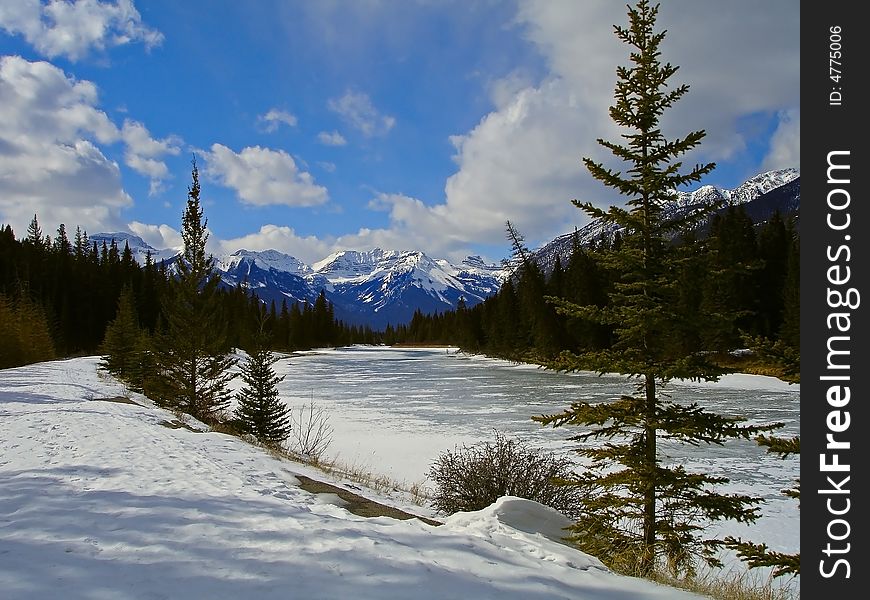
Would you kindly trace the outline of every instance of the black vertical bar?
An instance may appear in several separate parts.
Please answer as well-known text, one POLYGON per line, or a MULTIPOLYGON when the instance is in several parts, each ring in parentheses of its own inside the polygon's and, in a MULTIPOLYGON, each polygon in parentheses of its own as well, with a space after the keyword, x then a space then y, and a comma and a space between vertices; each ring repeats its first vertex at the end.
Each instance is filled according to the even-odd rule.
POLYGON ((863 3, 831 0, 826 2, 803 2, 801 9, 801 282, 801 593, 804 598, 865 598, 870 591, 870 569, 867 564, 869 541, 867 527, 870 445, 870 419, 867 408, 870 396, 864 384, 870 365, 867 319, 870 297, 866 283, 870 254, 867 241, 870 236, 866 120, 863 114, 870 108, 866 91, 868 26, 857 12, 863 3))

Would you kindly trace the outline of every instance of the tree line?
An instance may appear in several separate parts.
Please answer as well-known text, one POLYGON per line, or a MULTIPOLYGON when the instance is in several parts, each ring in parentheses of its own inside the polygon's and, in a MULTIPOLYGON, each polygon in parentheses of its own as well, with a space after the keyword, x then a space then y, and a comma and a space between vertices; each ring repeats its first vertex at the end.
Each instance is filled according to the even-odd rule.
MULTIPOLYGON (((676 216, 667 210, 674 188, 698 182, 715 168, 714 162, 684 167, 683 156, 697 148, 707 133, 701 129, 670 138, 660 129, 661 116, 688 92, 689 86, 669 84, 679 67, 662 62, 660 47, 667 34, 655 28, 659 7, 642 0, 628 7, 628 26, 613 26, 616 37, 630 48, 628 64, 618 66, 610 117, 622 132, 618 141, 596 140, 622 168, 616 169, 587 156, 581 160, 592 177, 625 197, 624 205, 605 209, 574 200, 575 206, 617 233, 585 248, 576 242, 566 266, 557 259, 551 274, 544 275, 513 225, 506 224, 519 270, 494 297, 471 309, 460 304, 455 311, 428 317, 418 313, 400 334, 412 341, 456 343, 471 350, 541 363, 554 370, 624 374, 630 388, 618 398, 589 401, 576 400, 560 412, 531 417, 543 426, 574 428, 570 438, 585 461, 584 470, 559 479, 577 492, 568 540, 620 572, 645 576, 695 577, 699 561, 721 567, 720 550, 730 547, 751 566, 771 566, 777 575, 800 573, 800 559, 744 539, 706 537, 705 526, 720 519, 753 524, 759 517, 760 498, 720 491, 728 477, 689 469, 663 455, 661 444, 722 445, 734 440, 752 440, 783 456, 800 452, 799 438, 785 440, 771 435, 782 423, 749 424, 742 417, 718 414, 696 402, 676 402, 666 391, 671 380, 714 381, 729 370, 716 361, 715 353, 751 344, 790 370, 799 364, 798 315, 798 241, 794 226, 776 214, 758 230, 739 206, 717 213, 718 205, 676 216), (700 227, 710 220, 708 235, 700 227)), ((799 485, 786 494, 799 499, 799 485)))
MULTIPOLYGON (((669 334, 685 353, 704 351, 722 353, 748 347, 764 354, 768 360, 777 361, 787 378, 799 375, 799 236, 793 219, 785 220, 778 211, 763 223, 755 224, 741 205, 727 207, 713 215, 705 227, 693 229, 667 244, 682 254, 674 270, 674 307, 678 312, 677 329, 669 334)), ((461 300, 454 310, 431 314, 416 313, 408 324, 387 328, 383 338, 389 342, 456 345, 468 351, 519 361, 547 363, 566 350, 575 353, 611 348, 616 339, 613 325, 583 319, 560 311, 550 298, 603 310, 613 303, 613 291, 625 272, 608 258, 621 250, 626 241, 620 232, 581 245, 576 234, 567 261, 556 256, 551 271, 546 274, 509 223, 516 270, 496 294, 469 309, 461 300)))
MULTIPOLYGON (((138 263, 126 242, 120 248, 115 240, 98 242, 89 240, 87 232, 78 227, 70 240, 62 223, 54 236, 44 234, 35 214, 25 235, 19 240, 10 225, 0 227, 0 369, 60 357, 101 353, 109 324, 122 312, 147 341, 168 327, 166 302, 179 262, 155 261, 148 253, 142 265, 138 263)), ((271 349, 285 351, 381 341, 370 327, 346 324, 335 317, 333 307, 322 292, 313 302, 286 302, 265 304, 243 284, 230 287, 217 282, 214 293, 217 313, 223 316, 226 327, 225 348, 253 348, 259 335, 258 319, 263 311, 269 316, 264 327, 271 349)))
MULTIPOLYGON (((495 296, 470 309, 461 302, 454 311, 427 316, 417 311, 409 324, 386 328, 383 342, 452 343, 473 351, 539 362, 555 370, 625 374, 632 390, 613 400, 571 402, 562 412, 534 417, 542 426, 574 427, 577 452, 587 459, 585 471, 566 475, 557 482, 578 491, 568 540, 621 572, 651 576, 663 570, 692 578, 700 558, 715 566, 722 547, 732 548, 752 566, 773 566, 777 574, 799 573, 799 556, 773 552, 765 544, 731 538, 705 538, 705 524, 722 519, 752 524, 759 516, 759 497, 719 492, 727 477, 692 471, 663 457, 660 442, 721 445, 733 439, 754 440, 781 456, 800 452, 799 439, 785 440, 769 435, 782 424, 747 424, 743 418, 716 414, 696 403, 676 403, 665 391, 672 380, 714 381, 728 370, 715 361, 714 353, 751 344, 789 369, 799 363, 798 239, 794 226, 776 214, 758 230, 738 206, 713 215, 715 209, 674 217, 665 212, 673 188, 698 181, 715 167, 712 162, 684 170, 681 156, 695 149, 706 135, 703 129, 668 139, 658 127, 662 114, 688 92, 688 85, 668 86, 678 67, 660 61, 660 46, 666 32, 654 30, 659 6, 642 0, 628 10, 628 27, 614 26, 616 37, 631 47, 628 66, 619 66, 610 118, 625 131, 618 142, 597 141, 628 166, 623 173, 587 157, 582 160, 592 177, 626 197, 625 206, 605 210, 575 201, 577 207, 620 232, 586 247, 576 242, 566 265, 557 260, 546 277, 510 222, 507 229, 519 268, 495 296), (699 236, 698 225, 712 216, 708 233, 699 236)), ((165 264, 137 266, 127 249, 89 247, 82 232, 70 244, 61 228, 53 241, 43 237, 35 217, 25 240, 18 242, 7 226, 0 237, 2 255, 0 322, 6 332, 16 325, 21 349, 60 347, 66 352, 101 346, 107 367, 162 406, 211 422, 222 419, 230 401, 232 347, 249 347, 236 415, 242 430, 268 442, 286 435, 286 416, 275 392, 274 356, 263 349, 367 340, 374 333, 350 329, 335 320, 323 293, 311 308, 265 306, 241 286, 225 290, 204 247, 208 236, 200 202, 195 162, 181 229, 185 250, 171 275, 165 264), (64 277, 77 268, 88 286, 64 277)), ((787 494, 799 498, 799 485, 787 494)), ((24 351, 5 344, 2 351, 24 351)))

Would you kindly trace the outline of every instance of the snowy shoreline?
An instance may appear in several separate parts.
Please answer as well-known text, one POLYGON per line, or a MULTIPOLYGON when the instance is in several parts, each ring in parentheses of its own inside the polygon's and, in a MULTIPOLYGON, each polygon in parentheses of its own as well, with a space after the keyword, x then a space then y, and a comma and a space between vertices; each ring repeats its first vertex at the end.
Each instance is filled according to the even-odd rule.
POLYGON ((0 583, 9 600, 80 599, 99 597, 284 598, 288 597, 381 599, 400 598, 585 599, 589 600, 696 599, 700 596, 609 572, 596 559, 550 539, 532 524, 554 522, 549 508, 507 498, 484 511, 458 515, 437 528, 415 519, 363 518, 349 513, 330 497, 302 491, 295 474, 306 474, 306 466, 282 460, 229 435, 168 428, 164 423, 175 417, 97 370, 97 357, 84 357, 0 371, 0 409, 4 422, 0 450, 0 583), (99 400, 128 396, 134 403, 99 400))

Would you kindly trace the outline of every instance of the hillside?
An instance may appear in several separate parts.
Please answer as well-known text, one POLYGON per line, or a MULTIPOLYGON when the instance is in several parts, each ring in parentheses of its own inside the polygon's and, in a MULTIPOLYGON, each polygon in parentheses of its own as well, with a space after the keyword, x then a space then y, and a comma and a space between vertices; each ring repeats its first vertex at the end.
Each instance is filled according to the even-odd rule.
POLYGON ((0 587, 6 600, 125 598, 303 598, 408 599, 461 598, 610 600, 699 599, 694 595, 609 572, 598 560, 553 540, 566 520, 559 514, 532 502, 506 498, 482 512, 457 514, 437 528, 417 519, 365 518, 349 513, 335 495, 306 493, 299 481, 323 475, 304 465, 281 460, 232 436, 170 427, 176 417, 138 394, 129 395, 121 385, 98 370, 95 356, 0 370, 0 409, 4 424, 0 444, 0 587))

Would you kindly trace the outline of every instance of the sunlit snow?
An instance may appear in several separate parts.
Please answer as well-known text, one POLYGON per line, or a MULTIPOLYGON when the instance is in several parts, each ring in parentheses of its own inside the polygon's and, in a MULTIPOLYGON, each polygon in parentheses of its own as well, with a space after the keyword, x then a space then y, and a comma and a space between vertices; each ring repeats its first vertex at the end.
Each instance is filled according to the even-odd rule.
POLYGON ((296 475, 324 477, 312 468, 277 458, 232 436, 167 427, 176 418, 98 371, 96 357, 51 362, 0 371, 0 584, 3 599, 196 598, 512 599, 624 600, 698 598, 693 595, 609 572, 595 559, 554 540, 560 521, 551 509, 510 497, 479 513, 458 514, 438 528, 419 521, 358 517, 332 502, 334 496, 317 496, 300 489, 296 475))

